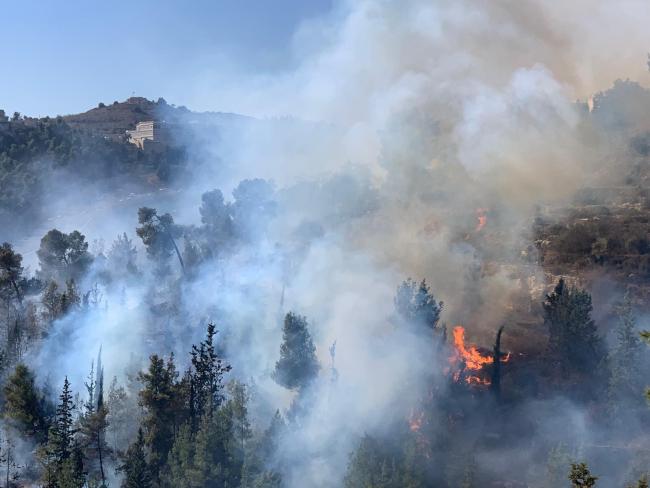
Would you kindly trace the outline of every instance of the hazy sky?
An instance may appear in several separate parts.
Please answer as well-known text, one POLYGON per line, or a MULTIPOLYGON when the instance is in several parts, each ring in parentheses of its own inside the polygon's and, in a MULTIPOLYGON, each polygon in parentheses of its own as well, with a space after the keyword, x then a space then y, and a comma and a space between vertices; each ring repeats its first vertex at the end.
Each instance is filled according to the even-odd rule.
POLYGON ((16 111, 29 115, 55 115, 84 111, 102 102, 108 103, 135 95, 151 98, 164 97, 171 103, 186 104, 195 110, 219 109, 206 103, 204 107, 196 91, 198 86, 205 88, 202 79, 217 80, 221 77, 231 80, 251 74, 270 73, 290 68, 293 62, 293 34, 304 22, 329 14, 335 0, 194 0, 183 2, 179 0, 116 0, 97 2, 74 0, 23 0, 2 3, 0 14, 0 107, 9 113, 16 111))

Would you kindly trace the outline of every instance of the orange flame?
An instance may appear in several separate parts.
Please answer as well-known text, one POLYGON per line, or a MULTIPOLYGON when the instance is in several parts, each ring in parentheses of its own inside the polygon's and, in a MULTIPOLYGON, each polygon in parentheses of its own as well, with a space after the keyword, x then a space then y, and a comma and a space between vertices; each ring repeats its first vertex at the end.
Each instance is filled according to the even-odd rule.
POLYGON ((409 429, 415 433, 419 432, 423 424, 424 418, 424 412, 416 412, 412 410, 410 414, 408 419, 409 429))
MULTIPOLYGON (((482 354, 475 345, 465 345, 465 329, 461 326, 456 326, 453 330, 453 334, 454 350, 452 355, 449 359, 450 366, 454 368, 452 375, 455 382, 461 381, 461 376, 467 384, 481 386, 489 386, 491 381, 475 373, 482 371, 485 366, 494 363, 494 357, 488 354, 486 355, 482 354)), ((500 358, 500 362, 509 362, 511 354, 507 353, 500 358)))
POLYGON ((485 356, 480 353, 476 347, 472 345, 469 349, 465 346, 465 329, 461 326, 456 326, 453 330, 454 345, 457 355, 456 360, 461 360, 465 363, 465 368, 471 370, 480 370, 487 364, 491 364, 493 360, 492 356, 485 356))
POLYGON ((475 232, 479 232, 484 228, 487 223, 487 212, 490 210, 486 208, 476 208, 477 225, 475 229, 475 232))

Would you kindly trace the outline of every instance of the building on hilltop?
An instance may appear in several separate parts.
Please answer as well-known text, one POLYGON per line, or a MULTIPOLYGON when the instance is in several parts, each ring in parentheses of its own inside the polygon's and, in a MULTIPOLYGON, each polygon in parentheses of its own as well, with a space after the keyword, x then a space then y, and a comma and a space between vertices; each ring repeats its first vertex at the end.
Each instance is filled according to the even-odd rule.
POLYGON ((135 130, 127 130, 128 141, 143 150, 147 140, 147 144, 154 143, 169 143, 169 130, 166 124, 153 121, 143 121, 136 124, 135 130))

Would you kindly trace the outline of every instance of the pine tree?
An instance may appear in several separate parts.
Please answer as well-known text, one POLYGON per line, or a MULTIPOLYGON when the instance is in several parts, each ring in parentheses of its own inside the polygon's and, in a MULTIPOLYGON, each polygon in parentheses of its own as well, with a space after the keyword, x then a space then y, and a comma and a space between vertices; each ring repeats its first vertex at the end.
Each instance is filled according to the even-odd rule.
POLYGON ((206 487, 237 486, 237 484, 227 484, 230 458, 225 441, 230 431, 230 426, 222 424, 221 411, 214 416, 205 414, 196 433, 194 440, 195 451, 191 470, 189 471, 190 485, 197 488, 206 487))
POLYGON ((121 488, 149 488, 154 486, 152 480, 150 469, 146 460, 144 435, 141 428, 139 429, 137 439, 128 449, 124 458, 124 462, 119 469, 124 473, 124 477, 121 488))
POLYGON ((200 342, 199 346, 193 345, 191 355, 192 371, 190 376, 191 402, 191 414, 193 426, 196 427, 198 419, 202 418, 206 413, 210 415, 220 406, 224 398, 223 391, 223 375, 231 370, 231 366, 224 363, 222 359, 217 356, 215 348, 214 339, 217 332, 214 324, 210 323, 207 328, 207 336, 205 340, 200 342))
POLYGON ((232 418, 233 426, 233 441, 237 450, 239 451, 239 458, 243 460, 244 452, 246 451, 247 443, 252 436, 251 426, 248 417, 248 408, 249 396, 246 385, 237 381, 233 381, 228 385, 228 389, 230 398, 225 406, 230 410, 232 418))
POLYGON ((644 383, 640 361, 642 350, 642 345, 636 330, 636 322, 633 314, 631 297, 628 292, 624 298, 623 304, 618 311, 619 324, 616 331, 617 341, 610 356, 611 374, 609 385, 610 402, 615 408, 614 416, 616 419, 618 407, 631 403, 638 405, 642 397, 640 393, 643 391, 644 383))
POLYGON ((189 488, 220 487, 236 487, 241 485, 244 460, 244 453, 251 435, 246 406, 247 397, 243 385, 234 382, 229 389, 231 397, 217 409, 207 408, 195 432, 189 423, 180 429, 168 457, 167 470, 163 480, 163 486, 168 487, 184 486, 189 488))
POLYGON ((138 220, 140 227, 136 228, 136 233, 142 240, 149 257, 157 263, 158 273, 163 274, 168 272, 168 260, 175 251, 184 274, 185 267, 179 250, 174 239, 175 237, 179 237, 181 233, 179 226, 175 225, 172 216, 168 213, 158 215, 157 210, 152 208, 143 207, 138 210, 138 220))
POLYGON ((74 407, 69 381, 66 377, 56 410, 56 418, 49 435, 47 448, 48 462, 45 475, 48 486, 59 488, 81 488, 85 482, 85 478, 83 470, 83 460, 81 450, 76 441, 75 435, 73 411, 74 407))
POLYGON ((589 488, 595 486, 598 477, 593 476, 585 463, 571 463, 571 469, 568 478, 571 482, 573 488, 589 488))
POLYGON ((175 439, 174 444, 169 454, 162 486, 169 488, 173 488, 183 486, 188 487, 192 486, 190 480, 193 467, 195 449, 194 436, 189 423, 181 427, 175 439))
POLYGON ((545 314, 544 319, 549 331, 549 351, 553 358, 558 362, 563 373, 579 372, 593 374, 601 364, 605 356, 605 349, 594 322, 591 318, 592 305, 591 296, 587 292, 566 285, 561 278, 553 292, 547 296, 543 305, 545 314))
POLYGON ((439 326, 440 315, 443 308, 443 302, 437 302, 425 280, 418 283, 409 278, 398 287, 394 302, 396 311, 401 321, 408 325, 418 327, 424 327, 437 332, 443 332, 439 326))
POLYGON ((365 488, 369 487, 378 488, 403 488, 395 458, 386 453, 378 441, 372 437, 366 435, 362 438, 358 447, 351 456, 344 482, 345 488, 365 488))
POLYGON ((84 406, 84 412, 80 419, 80 423, 81 445, 84 450, 85 457, 89 462, 93 462, 93 472, 89 473, 89 478, 101 482, 100 488, 106 486, 106 475, 104 467, 105 457, 109 452, 109 448, 106 442, 106 437, 107 419, 108 411, 103 399, 103 371, 101 367, 101 358, 98 361, 98 374, 95 379, 92 365, 88 381, 85 385, 88 393, 88 399, 84 406))
POLYGON ((22 263, 22 256, 13 250, 11 244, 4 242, 0 247, 0 296, 6 292, 7 288, 11 288, 14 295, 17 300, 22 304, 22 292, 18 285, 20 281, 23 272, 22 263))
POLYGON ((83 456, 81 450, 78 446, 74 446, 71 453, 71 456, 62 463, 56 475, 56 488, 83 488, 86 484, 86 480, 83 468, 83 456))
POLYGON ((123 386, 119 385, 115 376, 110 385, 106 402, 106 406, 108 411, 107 418, 107 426, 109 434, 111 448, 114 453, 119 453, 123 452, 128 448, 131 432, 137 432, 137 424, 139 420, 139 416, 134 413, 139 409, 135 399, 130 397, 123 386))
POLYGON ((270 468, 275 464, 274 459, 277 449, 277 444, 278 438, 286 424, 277 410, 269 426, 262 434, 259 438, 250 443, 246 453, 245 461, 242 467, 242 473, 241 488, 273 488, 281 486, 281 474, 270 468))
POLYGON ((280 348, 280 358, 276 363, 273 377, 278 384, 290 389, 304 389, 316 377, 320 368, 315 352, 315 347, 308 329, 308 324, 305 317, 289 312, 285 318, 283 330, 283 341, 280 348))
POLYGON ((154 481, 158 482, 160 471, 165 463, 169 451, 173 444, 178 414, 178 403, 176 383, 177 374, 172 357, 167 363, 157 355, 151 355, 150 364, 147 372, 140 373, 139 377, 144 387, 140 392, 140 403, 146 412, 142 422, 145 433, 145 442, 150 452, 149 464, 154 481))
POLYGON ((73 415, 73 404, 72 393, 70 389, 70 384, 66 375, 62 391, 59 397, 60 403, 57 405, 55 422, 51 430, 50 439, 50 445, 57 461, 62 461, 69 458, 71 455, 74 442, 74 437, 75 431, 73 427, 74 422, 73 415))
POLYGON ((18 364, 13 373, 8 379, 4 389, 5 400, 4 415, 10 421, 22 432, 39 440, 43 440, 46 436, 48 427, 42 397, 35 384, 34 376, 30 370, 23 364, 18 364))

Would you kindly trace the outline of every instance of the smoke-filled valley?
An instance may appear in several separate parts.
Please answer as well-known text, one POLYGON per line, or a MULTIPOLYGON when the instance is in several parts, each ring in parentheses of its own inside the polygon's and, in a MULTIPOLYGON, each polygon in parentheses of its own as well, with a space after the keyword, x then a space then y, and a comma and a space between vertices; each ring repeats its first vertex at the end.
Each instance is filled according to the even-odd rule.
POLYGON ((293 63, 279 72, 250 74, 232 83, 205 73, 187 73, 197 107, 222 105, 224 112, 200 111, 135 96, 72 115, 44 117, 0 114, 0 487, 225 487, 468 488, 645 487, 650 473, 649 336, 650 258, 650 94, 647 69, 650 11, 643 2, 491 2, 377 1, 337 2, 330 13, 304 22, 292 35, 293 63), (137 145, 132 133, 151 120, 154 134, 137 145))

